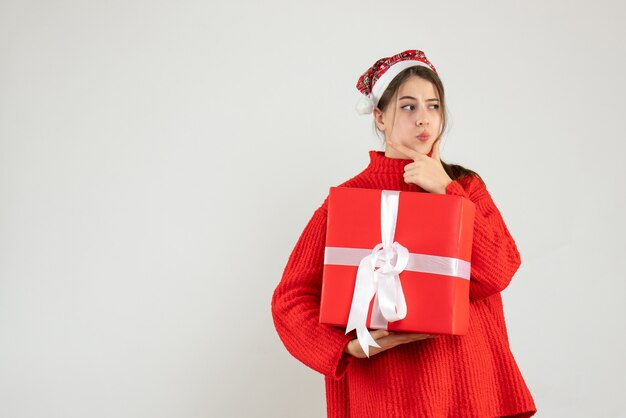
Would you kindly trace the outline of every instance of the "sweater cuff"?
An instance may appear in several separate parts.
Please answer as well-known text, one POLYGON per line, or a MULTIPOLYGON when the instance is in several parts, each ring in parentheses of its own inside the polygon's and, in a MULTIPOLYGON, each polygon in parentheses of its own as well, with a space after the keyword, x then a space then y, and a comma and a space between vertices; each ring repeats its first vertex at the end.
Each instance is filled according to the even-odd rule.
POLYGON ((341 350, 339 353, 338 358, 336 358, 334 362, 337 366, 336 365, 335 371, 332 377, 336 380, 340 380, 346 372, 348 367, 352 363, 353 356, 345 352, 345 349, 348 344, 353 338, 351 337, 346 340, 345 344, 341 344, 341 350))
POLYGON ((453 180, 447 186, 445 190, 445 194, 448 195, 456 195, 464 197, 469 199, 469 196, 459 181, 453 180))

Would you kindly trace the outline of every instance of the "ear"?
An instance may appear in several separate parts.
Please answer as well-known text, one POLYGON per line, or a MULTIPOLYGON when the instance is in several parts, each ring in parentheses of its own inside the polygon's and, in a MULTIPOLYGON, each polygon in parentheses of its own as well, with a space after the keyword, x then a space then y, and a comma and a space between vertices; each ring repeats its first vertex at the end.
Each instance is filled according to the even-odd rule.
POLYGON ((385 127, 384 119, 384 115, 382 111, 377 107, 374 107, 373 111, 373 115, 375 123, 375 124, 379 130, 384 131, 385 127))

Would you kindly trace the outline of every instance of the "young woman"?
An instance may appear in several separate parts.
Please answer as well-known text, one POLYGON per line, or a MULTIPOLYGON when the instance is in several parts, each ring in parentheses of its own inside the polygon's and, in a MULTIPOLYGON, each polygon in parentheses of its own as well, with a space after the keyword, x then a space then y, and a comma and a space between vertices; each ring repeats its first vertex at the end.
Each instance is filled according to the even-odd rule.
POLYGON ((369 151, 370 161, 366 169, 338 186, 458 195, 469 199, 476 204, 471 265, 469 330, 466 335, 432 335, 374 330, 371 335, 380 347, 369 346, 369 358, 365 354, 353 332, 347 334, 340 328, 319 323, 319 314, 327 214, 327 198, 313 214, 293 249, 272 299, 272 311, 275 327, 287 350, 301 362, 325 376, 328 417, 396 417, 461 418, 530 417, 537 413, 533 398, 510 351, 500 292, 507 287, 521 263, 519 252, 481 177, 474 171, 441 161, 439 146, 446 124, 444 88, 435 68, 422 51, 408 50, 379 60, 358 79, 357 87, 364 96, 357 110, 362 114, 372 113, 375 129, 384 135, 385 151, 369 151))

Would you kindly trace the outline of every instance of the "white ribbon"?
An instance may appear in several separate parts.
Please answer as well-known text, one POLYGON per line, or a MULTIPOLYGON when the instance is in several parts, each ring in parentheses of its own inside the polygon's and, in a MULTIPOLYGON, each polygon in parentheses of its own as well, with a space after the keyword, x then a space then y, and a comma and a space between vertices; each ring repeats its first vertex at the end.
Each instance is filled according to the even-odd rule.
POLYGON ((380 348, 369 332, 366 325, 369 306, 373 296, 374 300, 372 316, 378 318, 382 315, 387 321, 391 322, 405 318, 407 312, 406 303, 399 278, 399 274, 405 269, 409 261, 409 250, 397 242, 393 242, 395 234, 399 199, 399 191, 382 190, 381 201, 381 234, 382 242, 376 245, 368 255, 362 258, 359 264, 352 303, 346 329, 346 334, 356 328, 358 341, 367 357, 369 357, 369 345, 380 348))
MULTIPOLYGON (((470 280, 471 267, 470 262, 457 258, 415 253, 409 253, 409 259, 404 271, 421 272, 435 275, 448 276, 452 276, 468 280, 470 280)), ((325 247, 324 264, 331 265, 358 266, 363 258, 371 253, 371 249, 361 248, 337 247, 330 247, 325 247)))

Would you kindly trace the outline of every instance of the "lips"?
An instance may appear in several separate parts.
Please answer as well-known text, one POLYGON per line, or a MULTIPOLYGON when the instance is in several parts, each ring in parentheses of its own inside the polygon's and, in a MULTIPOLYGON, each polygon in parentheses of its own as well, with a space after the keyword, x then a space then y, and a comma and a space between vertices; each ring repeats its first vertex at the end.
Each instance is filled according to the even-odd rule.
POLYGON ((417 137, 419 140, 424 142, 428 140, 429 139, 429 135, 425 133, 418 135, 417 137))

